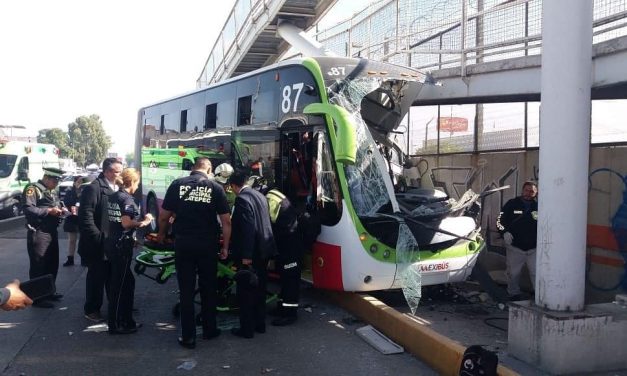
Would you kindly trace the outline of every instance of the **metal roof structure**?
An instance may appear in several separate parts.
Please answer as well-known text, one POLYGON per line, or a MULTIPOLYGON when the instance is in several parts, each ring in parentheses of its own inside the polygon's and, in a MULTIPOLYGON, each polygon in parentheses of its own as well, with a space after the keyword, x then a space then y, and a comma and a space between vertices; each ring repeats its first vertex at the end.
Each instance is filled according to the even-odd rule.
POLYGON ((202 72, 197 81, 197 87, 201 88, 222 80, 249 72, 275 62, 277 58, 289 49, 290 45, 277 34, 278 21, 286 21, 303 30, 311 29, 338 0, 237 0, 222 30, 213 47, 202 72))

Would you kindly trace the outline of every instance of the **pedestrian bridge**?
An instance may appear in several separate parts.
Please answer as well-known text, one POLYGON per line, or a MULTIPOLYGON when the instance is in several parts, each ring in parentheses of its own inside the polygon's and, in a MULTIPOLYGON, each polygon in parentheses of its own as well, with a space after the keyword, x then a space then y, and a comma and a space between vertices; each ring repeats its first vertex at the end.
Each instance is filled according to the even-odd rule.
POLYGON ((212 49, 201 74, 197 80, 197 87, 204 87, 213 83, 258 69, 266 65, 276 62, 281 55, 289 49, 290 45, 283 40, 276 32, 280 21, 287 21, 303 30, 311 29, 337 0, 237 0, 223 28, 212 49))
MULTIPOLYGON (((536 101, 540 101, 541 73, 541 55, 534 55, 476 64, 467 66, 465 76, 462 76, 462 68, 458 67, 435 70, 430 73, 438 85, 425 85, 416 102, 415 105, 454 104, 536 101)), ((593 45, 593 78, 592 99, 627 99, 627 36, 610 40, 593 45)))
MULTIPOLYGON (((538 101, 540 97, 540 76, 542 36, 542 0, 523 0, 499 2, 481 0, 476 3, 456 0, 445 0, 441 4, 431 5, 419 0, 381 0, 371 4, 344 21, 328 29, 320 31, 313 37, 338 56, 362 57, 409 66, 431 74, 432 78, 441 85, 425 86, 415 104, 419 105, 538 101)), ((290 45, 278 35, 279 23, 286 21, 302 30, 311 30, 338 0, 237 0, 214 45, 197 82, 198 88, 275 63, 289 50, 290 45)), ((627 0, 598 0, 594 4, 593 85, 593 99, 615 99, 627 97, 627 44, 627 0)))

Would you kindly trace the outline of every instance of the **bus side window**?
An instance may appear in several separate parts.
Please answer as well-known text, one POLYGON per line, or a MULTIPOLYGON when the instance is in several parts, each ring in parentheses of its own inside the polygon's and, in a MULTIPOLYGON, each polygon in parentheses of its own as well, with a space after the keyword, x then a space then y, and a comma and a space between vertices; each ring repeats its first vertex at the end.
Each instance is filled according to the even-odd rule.
POLYGON ((238 125, 251 125, 252 109, 252 96, 246 96, 238 99, 238 125))
POLYGON ((182 165, 182 170, 189 171, 191 170, 194 164, 194 162, 189 159, 184 159, 182 165))

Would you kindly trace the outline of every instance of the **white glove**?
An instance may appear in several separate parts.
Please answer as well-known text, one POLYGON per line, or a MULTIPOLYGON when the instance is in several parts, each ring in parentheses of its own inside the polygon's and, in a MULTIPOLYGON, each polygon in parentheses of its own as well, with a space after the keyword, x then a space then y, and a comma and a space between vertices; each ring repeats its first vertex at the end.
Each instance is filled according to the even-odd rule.
POLYGON ((513 235, 509 232, 505 232, 503 235, 504 242, 508 245, 511 245, 513 240, 513 235))

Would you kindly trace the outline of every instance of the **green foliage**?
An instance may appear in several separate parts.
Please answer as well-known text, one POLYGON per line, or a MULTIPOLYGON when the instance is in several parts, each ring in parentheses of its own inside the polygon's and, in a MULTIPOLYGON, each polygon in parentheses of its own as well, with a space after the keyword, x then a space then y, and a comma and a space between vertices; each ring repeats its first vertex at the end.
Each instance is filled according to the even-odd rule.
POLYGON ((73 122, 68 125, 68 133, 70 142, 70 146, 74 151, 73 158, 79 166, 84 166, 93 163, 100 164, 102 160, 106 157, 108 149, 113 145, 110 138, 105 132, 100 119, 98 115, 93 114, 89 116, 80 116, 73 122))
POLYGON ((80 166, 85 166, 92 163, 100 164, 106 156, 108 151, 112 144, 110 137, 105 132, 102 123, 98 115, 93 114, 89 116, 80 116, 73 122, 68 125, 68 133, 59 128, 55 128, 40 130, 37 138, 37 142, 53 144, 59 148, 61 157, 66 158, 72 158, 80 166))
POLYGON ((71 158, 73 150, 69 145, 69 139, 68 134, 59 128, 52 128, 50 129, 44 129, 39 131, 37 138, 37 142, 55 145, 60 151, 60 158, 71 158))
POLYGON ((128 152, 125 156, 125 159, 127 166, 132 167, 138 167, 136 166, 135 165, 135 153, 133 152, 129 153, 128 152))

